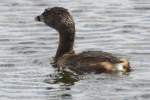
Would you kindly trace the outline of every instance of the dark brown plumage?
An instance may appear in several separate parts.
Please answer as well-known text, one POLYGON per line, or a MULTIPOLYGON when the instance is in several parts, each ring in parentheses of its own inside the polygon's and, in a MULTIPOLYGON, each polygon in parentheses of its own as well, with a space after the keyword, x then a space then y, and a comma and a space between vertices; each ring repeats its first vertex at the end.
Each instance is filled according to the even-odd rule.
POLYGON ((130 69, 129 62, 125 59, 121 59, 115 56, 114 56, 110 53, 99 51, 89 51, 77 54, 74 51, 73 47, 74 43, 75 31, 75 24, 73 19, 67 9, 60 7, 55 7, 53 8, 49 8, 44 11, 41 15, 36 17, 37 22, 38 21, 42 21, 47 25, 55 29, 59 32, 59 44, 55 57, 55 64, 59 69, 63 69, 68 68, 76 72, 81 74, 86 73, 94 72, 98 73, 105 72, 111 72, 115 69, 116 71, 117 69, 118 68, 123 71, 127 72, 131 70, 130 69))

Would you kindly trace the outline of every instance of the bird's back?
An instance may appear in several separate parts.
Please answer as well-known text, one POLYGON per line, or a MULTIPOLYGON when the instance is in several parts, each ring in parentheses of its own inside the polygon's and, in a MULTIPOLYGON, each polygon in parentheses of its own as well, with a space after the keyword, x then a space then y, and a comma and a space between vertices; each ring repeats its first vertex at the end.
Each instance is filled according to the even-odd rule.
POLYGON ((105 70, 101 64, 103 62, 108 62, 112 64, 116 64, 116 63, 120 62, 119 58, 118 58, 114 56, 110 53, 99 51, 86 51, 88 52, 84 52, 77 54, 72 55, 71 53, 70 55, 68 54, 64 55, 58 62, 58 64, 61 64, 58 66, 64 66, 62 67, 68 68, 82 74, 83 73, 95 72, 98 73, 104 72, 105 70))

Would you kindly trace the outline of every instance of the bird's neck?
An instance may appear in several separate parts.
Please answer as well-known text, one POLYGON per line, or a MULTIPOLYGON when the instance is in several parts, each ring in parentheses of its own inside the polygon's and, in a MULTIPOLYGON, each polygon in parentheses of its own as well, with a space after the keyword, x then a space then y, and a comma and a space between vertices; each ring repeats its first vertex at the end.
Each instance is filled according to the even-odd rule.
POLYGON ((57 60, 57 59, 67 53, 74 53, 73 47, 74 45, 75 32, 70 32, 66 31, 64 32, 59 32, 59 43, 55 58, 56 62, 57 60))

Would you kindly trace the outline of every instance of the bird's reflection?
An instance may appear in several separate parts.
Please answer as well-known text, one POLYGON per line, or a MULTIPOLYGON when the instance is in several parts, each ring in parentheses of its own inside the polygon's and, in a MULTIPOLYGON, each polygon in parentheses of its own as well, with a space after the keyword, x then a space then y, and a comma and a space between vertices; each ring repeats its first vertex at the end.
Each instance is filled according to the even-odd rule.
POLYGON ((59 71, 58 73, 58 71, 53 74, 49 75, 49 78, 51 79, 46 79, 45 82, 50 84, 54 84, 63 83, 65 85, 74 85, 74 83, 80 80, 79 75, 78 75, 75 73, 69 70, 62 70, 64 71, 59 71))

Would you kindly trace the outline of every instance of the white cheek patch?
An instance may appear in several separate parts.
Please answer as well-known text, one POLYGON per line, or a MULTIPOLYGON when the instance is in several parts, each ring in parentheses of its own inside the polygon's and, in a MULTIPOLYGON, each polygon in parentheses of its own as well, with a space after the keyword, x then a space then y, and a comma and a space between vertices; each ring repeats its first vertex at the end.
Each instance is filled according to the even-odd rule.
POLYGON ((121 71, 125 71, 122 64, 116 64, 115 66, 116 70, 121 71))

